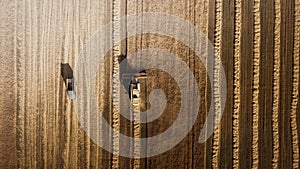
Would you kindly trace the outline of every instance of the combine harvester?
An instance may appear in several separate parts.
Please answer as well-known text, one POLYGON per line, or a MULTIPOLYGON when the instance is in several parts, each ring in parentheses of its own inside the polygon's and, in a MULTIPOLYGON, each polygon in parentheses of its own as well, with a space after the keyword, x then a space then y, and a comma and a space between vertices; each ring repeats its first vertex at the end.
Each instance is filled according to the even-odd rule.
POLYGON ((139 106, 140 100, 140 94, 141 90, 140 79, 144 79, 148 77, 147 76, 146 71, 141 71, 143 72, 137 73, 135 74, 133 79, 131 80, 129 90, 129 97, 131 101, 131 102, 134 107, 139 106))
POLYGON ((67 79, 66 82, 66 86, 68 94, 68 97, 71 99, 75 99, 76 98, 76 94, 74 84, 74 78, 70 78, 72 79, 67 79))
POLYGON ((66 86, 67 92, 69 99, 74 99, 76 98, 76 94, 74 84, 74 80, 73 71, 69 64, 67 63, 65 64, 61 64, 61 76, 62 76, 66 86))

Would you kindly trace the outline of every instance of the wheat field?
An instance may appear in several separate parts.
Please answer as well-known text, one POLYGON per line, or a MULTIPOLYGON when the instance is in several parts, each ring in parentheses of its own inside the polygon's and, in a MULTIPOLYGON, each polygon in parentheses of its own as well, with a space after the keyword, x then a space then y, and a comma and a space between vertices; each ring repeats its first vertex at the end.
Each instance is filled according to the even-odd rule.
MULTIPOLYGON (((300 72, 300 0, 166 0, 87 0, 83 1, 71 0, 60 1, 34 0, 0 0, 0 168, 171 168, 235 168, 246 169, 250 168, 277 169, 300 168, 299 152, 300 128, 300 72), (93 126, 87 118, 86 124, 81 124, 74 108, 75 100, 69 100, 61 72, 61 63, 68 63, 74 69, 83 49, 93 35, 109 23, 127 15, 139 14, 144 12, 156 12, 167 13, 181 18, 193 24, 207 36, 220 60, 214 58, 212 65, 217 68, 222 64, 226 73, 227 90, 226 101, 222 118, 213 135, 204 143, 199 143, 198 140, 212 102, 217 113, 222 110, 219 97, 222 93, 223 84, 210 82, 205 66, 193 50, 179 40, 162 35, 139 32, 135 30, 139 35, 125 39, 120 43, 114 41, 121 33, 126 32, 130 24, 135 24, 136 28, 143 27, 146 22, 141 20, 123 25, 117 22, 112 25, 109 33, 99 39, 103 45, 114 46, 106 55, 105 61, 96 76, 95 91, 99 107, 104 113, 105 118, 112 128, 119 131, 111 135, 97 135, 97 139, 107 139, 111 144, 113 153, 108 152, 95 143, 83 129, 83 125, 87 125, 89 130, 93 126), (119 79, 119 56, 130 56, 136 52, 151 48, 157 48, 171 52, 187 64, 196 79, 200 94, 199 113, 193 128, 179 144, 165 153, 151 157, 138 159, 117 156, 120 145, 131 147, 134 154, 139 155, 140 142, 121 142, 120 133, 134 137, 152 137, 167 130, 177 118, 181 99, 180 91, 173 77, 161 70, 148 70, 149 77, 143 86, 144 109, 150 108, 148 97, 153 89, 162 89, 168 99, 166 108, 159 118, 152 122, 143 124, 128 120, 121 116, 117 108, 122 102, 119 79)), ((174 64, 173 72, 181 78, 186 78, 185 74, 176 69, 174 64)), ((193 42, 195 32, 188 32, 188 41, 193 42)), ((214 79, 220 79, 220 73, 218 69, 214 69, 214 79)), ((89 106, 89 99, 79 104, 89 106)), ((194 106, 193 100, 189 100, 187 104, 194 106)), ((157 24, 155 28, 160 29, 161 24, 157 24)), ((133 118, 139 118, 138 112, 133 118)), ((204 49, 208 42, 203 42, 204 49)), ((103 130, 100 125, 97 131, 103 130)), ((172 66, 173 63, 163 63, 172 66)))

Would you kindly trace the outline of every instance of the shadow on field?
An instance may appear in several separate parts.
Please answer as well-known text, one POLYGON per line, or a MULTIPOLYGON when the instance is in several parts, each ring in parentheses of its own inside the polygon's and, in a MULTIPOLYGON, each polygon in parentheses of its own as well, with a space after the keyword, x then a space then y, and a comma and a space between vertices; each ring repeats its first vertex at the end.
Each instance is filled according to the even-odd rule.
POLYGON ((61 75, 63 78, 65 85, 66 83, 66 79, 72 79, 74 78, 73 74, 73 70, 72 69, 68 63, 61 63, 61 75))

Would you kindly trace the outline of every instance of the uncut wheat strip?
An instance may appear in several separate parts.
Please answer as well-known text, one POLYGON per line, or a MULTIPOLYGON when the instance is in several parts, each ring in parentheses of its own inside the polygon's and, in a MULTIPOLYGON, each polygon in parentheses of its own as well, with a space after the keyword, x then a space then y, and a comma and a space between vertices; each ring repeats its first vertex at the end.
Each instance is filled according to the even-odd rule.
POLYGON ((297 105, 299 101, 298 98, 299 94, 299 90, 298 86, 299 82, 299 59, 300 55, 299 51, 300 45, 300 1, 294 1, 296 2, 295 7, 295 15, 294 44, 293 59, 294 57, 293 77, 293 92, 292 96, 291 115, 291 122, 292 136, 293 156, 293 167, 294 169, 299 168, 299 144, 297 128, 300 127, 300 126, 297 126, 297 105))
POLYGON ((23 29, 25 36, 25 40, 24 38, 25 44, 25 50, 24 48, 25 54, 25 70, 24 74, 25 82, 25 93, 24 97, 25 101, 25 114, 24 118, 25 124, 24 123, 25 139, 25 148, 24 146, 25 152, 25 167, 27 168, 31 168, 31 161, 32 159, 30 158, 32 153, 31 150, 31 146, 30 142, 32 141, 31 138, 32 131, 31 130, 31 119, 32 111, 31 113, 32 107, 32 103, 31 96, 32 92, 30 91, 31 89, 32 74, 31 70, 32 66, 31 63, 32 59, 31 54, 31 45, 30 43, 32 39, 31 38, 31 30, 30 32, 31 26, 31 17, 29 13, 30 7, 30 3, 26 2, 24 7, 25 9, 24 13, 25 17, 25 28, 23 29))
POLYGON ((33 153, 31 157, 33 161, 32 168, 37 168, 37 141, 37 128, 38 112, 37 108, 38 104, 38 93, 37 91, 39 78, 38 80, 38 33, 38 16, 37 5, 36 0, 33 0, 32 3, 33 8, 31 10, 31 20, 32 28, 31 30, 32 38, 31 42, 32 50, 33 64, 32 62, 33 67, 33 71, 32 69, 34 80, 33 78, 32 85, 32 94, 33 92, 32 99, 34 104, 33 106, 34 110, 32 110, 32 115, 33 115, 31 119, 32 123, 32 129, 33 127, 32 134, 32 141, 33 153))
MULTIPOLYGON (((134 138, 140 138, 141 136, 141 132, 140 123, 136 122, 134 122, 134 126, 133 130, 134 134, 134 138)), ((135 157, 139 157, 140 155, 140 141, 137 139, 135 139, 134 142, 134 155, 135 157)), ((134 121, 136 121, 140 120, 140 110, 141 109, 137 108, 133 111, 134 115, 133 114, 134 118, 134 121)), ((134 167, 135 169, 140 168, 140 160, 137 158, 135 158, 134 163, 134 167)))
MULTIPOLYGON (((88 15, 91 27, 89 32, 87 36, 91 36, 93 32, 98 30, 100 23, 101 25, 101 20, 102 19, 104 19, 98 14, 104 10, 101 10, 100 7, 100 3, 104 4, 106 2, 102 2, 93 0, 89 3, 88 8, 89 8, 91 12, 88 15), (100 20, 97 18, 101 18, 100 20)), ((90 167, 99 168, 99 160, 101 157, 101 151, 98 150, 100 150, 98 144, 100 141, 100 131, 101 126, 99 122, 99 120, 96 120, 96 124, 90 124, 92 128, 93 125, 97 125, 96 129, 92 129, 92 130, 96 130, 96 139, 95 143, 91 143, 90 154, 90 167)), ((98 95, 99 97, 99 89, 100 79, 96 80, 96 91, 97 95, 96 99, 99 100, 98 95)), ((102 67, 98 69, 99 73, 102 74, 104 66, 100 66, 102 67)), ((97 114, 96 119, 100 119, 99 118, 99 114, 97 114)), ((99 63, 100 64, 98 59, 97 58, 97 63, 99 63)), ((101 5, 101 7, 104 7, 104 5, 101 5)), ((99 101, 96 102, 99 103, 99 101)), ((103 84, 105 83, 100 83, 103 84)))
MULTIPOLYGON (((220 82, 219 84, 220 78, 219 79, 220 71, 220 57, 219 57, 221 53, 221 42, 222 34, 221 36, 222 26, 222 0, 216 0, 215 10, 216 14, 216 19, 215 36, 215 40, 214 45, 215 49, 214 62, 214 89, 213 93, 214 99, 215 119, 215 123, 217 124, 221 117, 220 116, 221 112, 220 105, 220 82)), ((214 133, 213 140, 213 146, 212 163, 212 167, 214 168, 218 168, 219 164, 219 160, 220 140, 220 125, 218 125, 214 133)))
POLYGON ((53 160, 52 156, 53 152, 53 148, 52 139, 53 141, 52 132, 53 132, 52 128, 52 124, 53 120, 52 115, 53 111, 51 106, 53 97, 53 93, 52 84, 52 79, 51 74, 52 60, 52 42, 51 40, 53 35, 52 28, 51 30, 53 23, 53 1, 49 1, 47 5, 48 6, 45 6, 47 13, 46 11, 47 22, 44 24, 45 28, 45 40, 46 44, 45 49, 44 61, 42 65, 44 70, 43 77, 46 77, 43 82, 43 86, 45 89, 41 92, 45 100, 42 102, 45 103, 45 111, 44 109, 45 119, 43 120, 45 123, 45 127, 47 132, 45 132, 45 150, 44 150, 46 155, 45 162, 47 168, 52 168, 53 166, 53 160), (51 90, 50 92, 47 90, 51 90))
POLYGON ((259 86, 260 58, 260 44, 261 30, 260 23, 261 25, 260 16, 260 0, 255 0, 254 3, 254 11, 253 9, 254 17, 254 52, 253 67, 254 71, 253 88, 253 93, 252 98, 253 96, 253 102, 252 100, 253 107, 252 136, 252 153, 253 155, 252 160, 253 160, 252 164, 252 168, 258 168, 259 159, 258 152, 259 154, 259 149, 258 140, 259 140, 258 136, 259 128, 258 130, 259 112, 259 102, 258 98, 259 94, 259 86))
MULTIPOLYGON (((85 143, 86 139, 84 131, 81 128, 78 122, 77 116, 73 114, 74 109, 71 103, 72 101, 68 98, 68 117, 67 117, 69 125, 69 143, 68 155, 69 159, 68 160, 68 164, 70 168, 75 168, 83 164, 86 164, 86 152, 85 148, 86 144, 85 143)), ((81 12, 85 13, 81 10, 81 6, 77 0, 72 2, 66 2, 66 9, 67 11, 66 15, 67 19, 66 31, 68 38, 65 42, 67 52, 66 53, 66 57, 68 62, 73 66, 74 64, 74 56, 76 56, 78 49, 76 49, 76 45, 78 45, 79 41, 83 41, 83 39, 80 39, 82 34, 74 31, 81 30, 86 31, 80 26, 81 18, 81 12)), ((88 103, 88 97, 86 97, 86 102, 80 104, 84 104, 85 108, 89 106, 85 105, 88 103)), ((89 90, 86 90, 86 95, 90 96, 89 90)), ((85 72, 84 76, 88 76, 90 74, 87 72, 85 72)), ((86 109, 87 112, 84 113, 85 118, 87 116, 88 109, 86 109)), ((80 82, 86 85, 90 82, 80 82)), ((80 125, 86 125, 86 118, 84 124, 80 125)))
POLYGON ((57 151, 57 147, 58 143, 56 141, 57 136, 56 135, 56 129, 55 131, 56 125, 56 118, 55 120, 56 112, 55 108, 56 96, 57 98, 56 93, 55 80, 57 79, 55 75, 55 69, 59 63, 55 65, 56 57, 56 46, 57 24, 57 0, 53 0, 51 4, 50 10, 50 16, 51 16, 49 24, 49 34, 51 35, 48 40, 49 44, 49 55, 47 63, 48 68, 48 72, 47 73, 49 76, 47 88, 51 90, 52 91, 48 93, 49 100, 48 107, 49 112, 48 113, 49 124, 48 122, 49 127, 48 140, 49 148, 48 152, 50 152, 48 158, 49 164, 49 168, 56 167, 57 167, 58 162, 56 157, 57 157, 58 152, 57 151))
MULTIPOLYGON (((89 168, 88 156, 89 148, 88 136, 89 128, 89 123, 90 101, 91 93, 89 89, 91 81, 78 81, 78 83, 81 83, 81 87, 76 89, 80 93, 84 93, 83 98, 85 99, 80 100, 80 105, 78 110, 81 114, 74 115, 74 108, 72 104, 72 100, 67 98, 68 105, 67 109, 68 115, 67 119, 68 119, 69 134, 68 147, 68 162, 69 168, 78 168, 76 167, 85 168, 89 168), (77 122, 79 117, 81 119, 80 123, 77 122)), ((79 11, 85 13, 86 11, 80 8, 84 8, 86 6, 83 6, 79 3, 74 2, 70 7, 67 7, 68 12, 66 16, 71 15, 71 17, 67 17, 68 22, 66 31, 69 36, 68 41, 65 41, 65 45, 67 45, 69 50, 67 52, 66 58, 70 64, 70 65, 74 66, 74 56, 78 56, 78 47, 80 41, 84 41, 83 38, 86 32, 86 27, 81 25, 80 23, 85 23, 85 20, 82 21, 83 15, 78 15, 79 11), (80 32, 76 31, 80 30, 80 32)), ((86 71, 80 75, 80 73, 74 78, 80 79, 87 78, 88 80, 91 76, 90 71, 86 71)), ((85 63, 90 63, 93 61, 91 56, 87 58, 85 63)), ((83 62, 79 61, 75 66, 76 66, 83 62)))
POLYGON ((42 151, 41 149, 42 157, 42 164, 43 168, 47 168, 51 167, 51 147, 50 143, 51 137, 49 137, 50 135, 51 130, 50 126, 51 120, 49 115, 51 111, 50 108, 50 102, 49 100, 47 90, 48 92, 48 84, 50 75, 49 72, 50 67, 49 64, 51 46, 50 45, 50 39, 51 35, 50 30, 52 10, 52 2, 46 2, 46 0, 43 4, 43 10, 41 26, 42 32, 41 41, 43 42, 40 47, 41 47, 41 52, 40 56, 41 62, 40 68, 41 72, 40 71, 41 81, 41 89, 42 89, 40 93, 41 97, 41 115, 42 113, 41 123, 42 151))
POLYGON ((25 164, 25 168, 30 167, 30 159, 27 157, 31 155, 30 148, 30 144, 27 143, 30 142, 30 133, 31 135, 30 128, 30 114, 31 114, 30 110, 30 106, 31 102, 28 98, 29 98, 30 82, 31 69, 30 62, 31 60, 29 47, 30 33, 29 31, 30 27, 29 25, 30 19, 28 15, 28 3, 25 2, 24 11, 23 15, 25 16, 24 22, 24 26, 23 30, 24 34, 24 43, 25 41, 24 50, 24 58, 25 56, 24 63, 25 68, 24 75, 25 82, 24 89, 25 90, 24 97, 24 103, 25 101, 24 110, 25 111, 24 118, 24 137, 25 161, 24 166, 25 164))
MULTIPOLYGON (((12 44, 13 49, 12 53, 13 55, 12 60, 13 58, 13 65, 11 65, 14 69, 14 74, 13 78, 14 86, 13 84, 14 90, 14 94, 15 100, 14 104, 15 113, 14 118, 15 125, 14 123, 15 131, 14 130, 15 137, 17 138, 18 129, 17 122, 18 124, 18 114, 19 116, 18 107, 18 84, 18 66, 17 68, 18 62, 18 55, 17 57, 18 52, 17 35, 18 21, 17 16, 18 18, 18 9, 17 2, 19 1, 15 1, 14 3, 13 1, 13 7, 10 9, 14 11, 13 12, 12 15, 14 16, 13 21, 13 31, 12 29, 13 42, 12 40, 13 46, 12 44)), ((19 153, 17 147, 13 150, 15 151, 10 153, 15 153, 15 155, 16 161, 14 161, 15 165, 15 167, 17 167, 18 161, 18 155, 19 153)), ((3 15, 5 14, 2 14, 7 12, 3 10, 2 12, 1 10, 1 14, 3 15)), ((17 143, 18 140, 16 139, 15 142, 16 147, 18 144, 17 143)), ((3 26, 1 25, 0 25, 1 28, 3 26)), ((1 49, 0 51, 1 53, 1 49)))
POLYGON ((16 168, 17 153, 16 144, 17 143, 16 136, 16 115, 17 101, 18 101, 16 96, 17 92, 17 82, 16 77, 17 73, 16 66, 16 44, 14 40, 16 27, 15 28, 16 18, 16 7, 14 1, 1 1, 0 4, 1 21, 0 26, 0 35, 1 39, 0 44, 0 98, 0 150, 0 168, 16 168))
POLYGON ((275 30, 274 35, 275 33, 274 40, 274 67, 273 92, 273 103, 272 118, 273 138, 273 155, 272 164, 273 168, 278 168, 279 152, 279 116, 279 107, 280 77, 280 37, 281 11, 280 0, 275 0, 275 30))
MULTIPOLYGON (((141 124, 137 121, 140 121, 140 106, 137 111, 134 111, 134 115, 133 120, 134 120, 133 125, 134 125, 133 129, 134 137, 135 138, 141 138, 141 124)), ((140 140, 136 139, 135 139, 133 148, 134 154, 135 157, 139 157, 140 155, 141 148, 141 144, 140 140)), ((143 0, 137 0, 135 9, 137 13, 142 13, 144 9, 144 4, 143 0)), ((137 169, 141 167, 141 161, 139 158, 135 158, 134 161, 133 160, 134 169, 137 169)), ((143 46, 143 36, 139 36, 141 37, 136 41, 137 45, 136 43, 137 48, 142 48, 143 46)), ((141 22, 136 21, 137 27, 140 27, 135 31, 142 30, 143 24, 143 20, 139 21, 141 22)), ((140 58, 136 61, 139 63, 140 62, 140 58)), ((136 32, 138 34, 143 32, 136 32)))
POLYGON ((46 154, 44 150, 45 148, 45 139, 44 134, 45 136, 46 131, 43 126, 44 126, 44 122, 43 120, 45 116, 44 109, 44 98, 41 91, 43 91, 43 79, 44 81, 43 74, 44 72, 43 67, 43 63, 44 49, 45 44, 44 35, 45 28, 44 27, 44 23, 45 17, 44 13, 45 9, 43 7, 41 2, 37 5, 40 8, 36 9, 38 14, 37 19, 37 27, 38 36, 37 57, 37 76, 38 80, 37 87, 37 99, 38 97, 37 105, 38 109, 36 110, 38 111, 36 123, 37 123, 37 146, 36 144, 37 152, 37 168, 43 168, 45 163, 46 154))
MULTIPOLYGON (((113 110, 112 125, 114 130, 113 141, 113 151, 112 168, 119 168, 119 155, 118 157, 119 149, 119 141, 120 121, 120 116, 118 110, 119 106, 120 90, 119 92, 120 87, 119 80, 118 81, 119 73, 119 67, 118 58, 121 54, 121 46, 115 42, 115 37, 116 37, 120 36, 121 32, 121 26, 118 22, 114 22, 112 30, 113 48, 113 70, 112 89, 113 93, 112 94, 113 106, 113 110)), ((112 2, 113 4, 112 9, 113 13, 112 16, 112 20, 115 21, 120 18, 120 9, 121 1, 119 0, 113 0, 112 2)))
POLYGON ((62 23, 63 17, 62 10, 63 6, 61 1, 57 0, 56 0, 54 4, 56 5, 54 6, 55 12, 55 23, 54 27, 56 28, 55 32, 54 41, 54 45, 52 49, 54 53, 54 57, 53 59, 54 63, 53 68, 53 73, 55 74, 54 81, 54 89, 55 93, 54 96, 55 96, 54 100, 55 100, 53 105, 54 107, 54 119, 53 123, 54 127, 54 133, 53 133, 55 141, 54 140, 55 147, 54 151, 57 153, 53 154, 53 156, 55 159, 55 167, 60 168, 66 168, 65 164, 66 164, 65 160, 60 160, 56 157, 61 156, 63 157, 63 152, 61 148, 62 143, 65 143, 65 139, 61 139, 62 132, 65 132, 59 129, 64 128, 62 127, 61 120, 63 109, 61 109, 61 107, 65 102, 63 93, 61 89, 65 86, 60 84, 64 84, 60 76, 61 70, 60 64, 62 63, 61 60, 61 56, 63 56, 62 52, 63 50, 61 49, 63 42, 63 33, 62 35, 63 21, 62 23), (56 50, 56 49, 60 49, 61 50, 56 50))
POLYGON ((16 36, 15 42, 16 46, 15 51, 17 62, 16 66, 17 68, 17 122, 16 120, 17 126, 17 133, 16 137, 17 141, 17 159, 18 157, 17 166, 19 168, 24 168, 25 166, 25 130, 24 132, 25 122, 24 120, 25 116, 25 98, 24 100, 25 95, 25 91, 24 89, 25 85, 25 81, 24 77, 25 73, 25 35, 23 31, 25 26, 25 24, 24 19, 25 21, 24 11, 25 11, 23 7, 25 5, 25 1, 19 1, 15 2, 17 3, 17 8, 16 13, 17 19, 15 36, 16 36))
POLYGON ((35 65, 34 63, 36 59, 32 52, 33 47, 34 48, 33 44, 33 40, 35 32, 32 32, 32 19, 31 8, 33 7, 31 3, 30 2, 26 2, 25 13, 25 15, 24 13, 26 19, 24 33, 25 31, 25 38, 26 44, 25 48, 26 54, 25 52, 26 57, 25 62, 26 70, 25 75, 26 81, 25 106, 26 104, 25 113, 25 132, 25 153, 25 167, 32 168, 34 168, 33 167, 35 163, 35 154, 34 150, 35 146, 33 143, 35 142, 34 137, 34 128, 33 126, 35 122, 33 119, 34 117, 34 110, 36 109, 34 99, 34 94, 36 90, 35 86, 34 85, 36 84, 33 78, 35 77, 33 69, 35 65))
MULTIPOLYGON (((91 20, 90 16, 91 14, 90 1, 86 1, 88 2, 83 2, 77 3, 76 7, 79 11, 83 11, 83 14, 79 15, 75 18, 80 18, 80 20, 76 20, 75 22, 79 29, 81 27, 81 31, 78 37, 77 35, 75 39, 74 54, 72 60, 74 60, 74 56, 76 56, 80 55, 80 50, 81 46, 80 41, 82 41, 86 42, 88 37, 92 34, 91 31, 91 20), (80 26, 82 21, 83 22, 87 24, 83 27, 81 26, 80 26)), ((87 108, 86 127, 85 132, 87 133, 91 133, 91 122, 91 113, 90 115, 91 109, 92 97, 94 97, 93 93, 92 93, 88 90, 87 95, 88 93, 87 102, 87 108)), ((91 168, 91 160, 90 162, 91 156, 91 141, 90 137, 86 137, 84 138, 85 146, 85 152, 84 152, 86 160, 86 166, 87 168, 91 168)), ((89 82, 88 86, 93 86, 96 84, 92 84, 89 82)), ((90 62, 94 62, 94 58, 92 58, 90 62)), ((92 77, 94 75, 89 74, 88 76, 92 77)))
MULTIPOLYGON (((65 96, 63 91, 64 83, 62 80, 61 76, 57 76, 55 79, 55 130, 56 146, 58 155, 61 156, 61 159, 57 161, 57 167, 62 168, 68 168, 65 159, 65 153, 63 152, 67 138, 67 136, 65 136, 66 126, 64 123, 62 123, 64 115, 61 113, 65 111, 64 110, 63 105, 66 103, 64 95, 65 96), (63 135, 64 137, 61 136, 63 135)), ((64 28, 63 21, 64 17, 62 12, 64 7, 62 1, 58 1, 56 2, 57 10, 57 21, 55 26, 57 27, 56 42, 56 48, 57 52, 55 60, 56 62, 55 68, 55 72, 60 74, 61 70, 60 69, 60 64, 66 62, 62 62, 63 50, 62 48, 63 44, 63 26, 64 28)))
MULTIPOLYGON (((66 168, 70 168, 70 155, 71 143, 70 145, 71 140, 70 135, 71 125, 70 110, 70 106, 67 101, 68 97, 62 97, 62 104, 61 108, 63 111, 65 115, 63 117, 63 127, 65 130, 65 142, 62 150, 61 150, 63 162, 63 167, 66 168)), ((68 24, 70 15, 68 15, 67 1, 61 1, 60 5, 62 9, 61 13, 62 23, 62 32, 64 37, 66 38, 62 39, 60 45, 64 47, 64 51, 63 49, 61 53, 62 58, 61 59, 62 63, 68 63, 69 60, 67 55, 69 47, 67 45, 67 41, 69 38, 68 33, 69 28, 67 24, 68 24)), ((73 161, 74 166, 77 165, 77 159, 73 161)), ((77 131, 76 134, 76 139, 73 140, 73 144, 75 141, 77 144, 77 131)), ((62 93, 66 94, 65 92, 62 93)))
POLYGON ((233 126, 233 168, 239 168, 239 121, 240 101, 240 55, 241 35, 241 0, 236 0, 235 3, 235 23, 234 28, 235 26, 235 30, 234 55, 234 99, 233 126))

